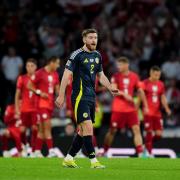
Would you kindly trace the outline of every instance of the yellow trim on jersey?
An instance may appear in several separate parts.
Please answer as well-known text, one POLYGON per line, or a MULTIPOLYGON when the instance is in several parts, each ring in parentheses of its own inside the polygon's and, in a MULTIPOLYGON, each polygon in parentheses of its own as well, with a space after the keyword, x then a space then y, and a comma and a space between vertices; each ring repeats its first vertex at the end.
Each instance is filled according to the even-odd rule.
POLYGON ((80 80, 80 90, 78 95, 76 99, 75 106, 75 111, 74 109, 75 113, 75 118, 77 122, 77 112, 79 104, 80 101, 83 93, 82 80, 80 80))

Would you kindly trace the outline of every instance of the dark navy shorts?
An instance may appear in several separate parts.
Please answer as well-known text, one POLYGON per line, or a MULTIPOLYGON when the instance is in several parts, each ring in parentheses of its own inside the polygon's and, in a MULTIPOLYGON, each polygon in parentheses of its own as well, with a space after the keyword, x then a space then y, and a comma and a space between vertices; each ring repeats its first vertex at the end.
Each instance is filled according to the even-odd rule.
POLYGON ((74 112, 75 117, 77 124, 79 124, 87 120, 91 120, 94 124, 95 116, 95 102, 86 100, 82 100, 78 101, 79 100, 73 100, 72 98, 72 104, 74 112))

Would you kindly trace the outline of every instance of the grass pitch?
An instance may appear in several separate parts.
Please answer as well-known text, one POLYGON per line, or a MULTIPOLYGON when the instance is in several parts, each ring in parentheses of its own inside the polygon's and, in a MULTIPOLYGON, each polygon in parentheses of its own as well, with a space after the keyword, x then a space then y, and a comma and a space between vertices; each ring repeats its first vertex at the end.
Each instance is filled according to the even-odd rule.
POLYGON ((100 160, 105 166, 106 164, 106 169, 90 169, 90 163, 88 159, 77 159, 76 161, 78 165, 82 167, 78 169, 70 169, 62 167, 62 159, 54 158, 31 159, 19 158, 12 158, 6 159, 0 158, 0 180, 180 180, 180 159, 140 159, 136 158, 120 159, 114 159, 100 158, 100 160))

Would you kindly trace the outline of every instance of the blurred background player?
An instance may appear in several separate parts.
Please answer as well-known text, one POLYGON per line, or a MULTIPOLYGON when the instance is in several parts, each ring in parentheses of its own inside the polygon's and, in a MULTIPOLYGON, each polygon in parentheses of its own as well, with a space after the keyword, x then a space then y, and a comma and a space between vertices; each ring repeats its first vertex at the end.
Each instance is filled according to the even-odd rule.
POLYGON ((151 157, 153 157, 152 152, 153 143, 161 138, 163 129, 163 121, 161 111, 161 106, 163 106, 165 110, 168 115, 171 115, 171 111, 169 107, 166 99, 165 92, 164 84, 160 79, 161 75, 161 71, 159 67, 155 66, 153 66, 150 70, 150 74, 149 78, 144 80, 143 83, 143 88, 146 96, 149 109, 148 113, 144 114, 144 127, 146 132, 145 141, 145 146, 147 151, 147 155, 151 157))
POLYGON ((16 118, 15 109, 15 105, 13 104, 9 104, 6 108, 4 116, 4 122, 7 128, 4 129, 3 133, 0 138, 2 143, 3 156, 6 157, 10 157, 11 155, 9 151, 7 150, 9 150, 8 145, 9 147, 9 140, 12 139, 15 143, 16 148, 18 151, 14 156, 20 157, 22 152, 21 134, 21 128, 20 130, 21 125, 21 121, 17 116, 16 118))
POLYGON ((22 140, 23 142, 26 146, 25 151, 29 150, 27 149, 29 145, 28 143, 27 145, 27 141, 26 132, 27 128, 31 128, 31 145, 32 151, 34 151, 36 138, 37 136, 37 98, 35 94, 30 90, 29 90, 27 86, 29 81, 34 74, 37 68, 37 63, 35 59, 31 58, 29 58, 26 63, 26 69, 27 73, 18 77, 16 90, 15 99, 15 106, 16 116, 21 118, 22 122, 22 128, 21 126, 22 134, 22 140))
POLYGON ((127 126, 132 129, 132 130, 134 137, 134 144, 136 148, 136 152, 138 156, 142 156, 143 154, 142 138, 140 130, 139 122, 136 108, 133 100, 133 96, 136 89, 137 89, 139 94, 142 98, 145 112, 148 111, 148 108, 145 96, 143 91, 140 87, 140 85, 139 78, 137 74, 129 70, 129 60, 125 57, 120 57, 117 61, 117 67, 119 72, 115 73, 112 77, 111 82, 114 87, 114 88, 118 88, 120 91, 121 96, 114 97, 112 104, 112 113, 111 118, 110 127, 105 137, 104 144, 104 151, 101 155, 105 155, 109 148, 112 144, 114 137, 118 129, 121 129, 127 126))
POLYGON ((54 106, 54 97, 55 93, 58 93, 59 89, 59 77, 57 72, 56 71, 57 69, 60 65, 60 59, 54 56, 47 60, 47 65, 37 71, 36 72, 29 82, 29 87, 35 94, 39 96, 38 103, 38 113, 40 117, 40 119, 38 131, 35 148, 35 154, 34 152, 35 157, 42 157, 41 151, 44 140, 49 150, 49 154, 48 157, 51 157, 56 156, 54 151, 53 148, 53 143, 51 131, 51 119, 54 106))
POLYGON ((95 115, 95 87, 96 75, 99 75, 99 81, 114 95, 118 94, 118 90, 112 87, 109 81, 103 72, 102 65, 102 58, 99 52, 96 51, 96 48, 98 39, 98 35, 96 29, 87 29, 82 32, 82 36, 84 45, 83 47, 77 50, 72 53, 69 60, 67 61, 61 84, 58 98, 56 99, 56 103, 59 108, 63 106, 65 95, 65 91, 68 84, 69 78, 73 75, 73 89, 71 99, 77 125, 79 130, 76 136, 73 141, 68 153, 65 158, 63 162, 63 166, 66 167, 75 168, 79 166, 74 162, 74 158, 81 148, 83 144, 84 145, 91 163, 91 168, 104 168, 104 166, 99 163, 95 156, 95 152, 94 147, 92 142, 93 130, 93 126, 95 115))

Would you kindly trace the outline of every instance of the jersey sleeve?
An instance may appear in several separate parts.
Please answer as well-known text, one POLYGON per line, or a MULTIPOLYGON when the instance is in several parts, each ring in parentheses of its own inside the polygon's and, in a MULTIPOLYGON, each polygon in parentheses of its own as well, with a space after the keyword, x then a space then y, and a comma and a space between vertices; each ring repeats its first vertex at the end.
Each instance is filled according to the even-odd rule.
POLYGON ((99 53, 99 60, 98 59, 97 57, 95 60, 97 64, 98 62, 99 61, 99 64, 97 72, 102 72, 103 71, 102 62, 102 57, 99 53))
POLYGON ((41 74, 41 72, 40 71, 36 71, 34 75, 31 77, 31 81, 35 84, 38 84, 40 80, 41 74))
POLYGON ((23 83, 23 81, 22 76, 19 76, 17 81, 16 88, 21 89, 22 89, 23 83))
POLYGON ((75 52, 77 51, 73 52, 70 56, 70 57, 66 63, 65 68, 73 72, 74 72, 76 65, 78 61, 78 54, 75 52))

